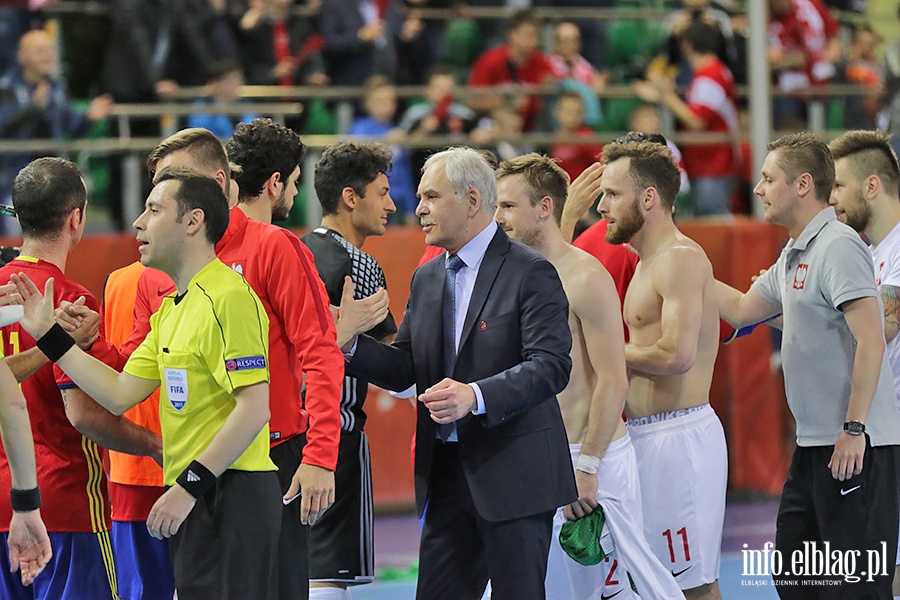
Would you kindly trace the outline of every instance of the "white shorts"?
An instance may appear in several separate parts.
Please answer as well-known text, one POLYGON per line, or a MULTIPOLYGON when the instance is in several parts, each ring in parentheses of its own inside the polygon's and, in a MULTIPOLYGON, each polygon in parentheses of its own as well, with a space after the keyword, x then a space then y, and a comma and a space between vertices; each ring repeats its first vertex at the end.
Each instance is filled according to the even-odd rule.
POLYGON ((707 404, 698 408, 641 419, 639 424, 629 420, 629 431, 637 457, 643 506, 645 536, 658 559, 669 568, 681 588, 685 590, 715 582, 719 576, 727 478, 727 451, 723 428, 713 409, 707 404))
MULTIPOLYGON (((545 584, 547 598, 554 600, 593 600, 616 595, 616 600, 639 598, 631 589, 625 567, 619 563, 615 550, 598 565, 587 567, 579 564, 566 555, 559 542, 559 535, 562 525, 566 520, 561 507, 554 518, 545 584)), ((600 495, 617 498, 627 507, 632 509, 631 515, 640 528, 643 522, 640 490, 636 455, 630 437, 626 436, 610 444, 600 464, 598 472, 600 495)), ((581 445, 569 445, 574 467, 580 455, 581 445)))

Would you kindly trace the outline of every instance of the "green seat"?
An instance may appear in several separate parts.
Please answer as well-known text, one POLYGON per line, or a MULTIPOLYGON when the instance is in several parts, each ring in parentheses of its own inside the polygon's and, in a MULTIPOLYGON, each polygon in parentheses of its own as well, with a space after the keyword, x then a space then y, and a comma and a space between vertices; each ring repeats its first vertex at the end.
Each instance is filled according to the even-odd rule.
POLYGON ((445 38, 442 62, 461 70, 468 70, 482 52, 482 38, 479 26, 474 19, 454 19, 447 22, 444 32, 445 38))
MULTIPOLYGON (((89 184, 91 201, 106 207, 110 205, 109 199, 110 157, 106 155, 88 155, 76 157, 76 161, 79 165, 89 184)), ((84 139, 107 139, 110 134, 110 122, 108 118, 93 123, 84 139)), ((87 112, 92 100, 73 100, 72 105, 80 112, 87 112)))
POLYGON ((640 99, 636 98, 611 98, 604 101, 603 108, 603 119, 595 129, 599 132, 611 133, 628 131, 629 127, 630 114, 635 107, 641 103, 640 99))
POLYGON ((306 105, 306 119, 303 133, 307 135, 336 135, 338 128, 337 119, 333 112, 328 109, 324 100, 320 99, 314 99, 306 105))
POLYGON ((659 25, 639 20, 622 20, 611 24, 608 31, 608 51, 611 64, 628 63, 638 60, 650 60, 657 54, 663 42, 664 33, 659 25))

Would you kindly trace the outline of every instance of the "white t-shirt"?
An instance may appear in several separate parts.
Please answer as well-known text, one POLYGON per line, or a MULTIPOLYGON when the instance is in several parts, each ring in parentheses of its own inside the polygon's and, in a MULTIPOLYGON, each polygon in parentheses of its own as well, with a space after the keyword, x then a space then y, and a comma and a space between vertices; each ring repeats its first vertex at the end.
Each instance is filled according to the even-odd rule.
MULTIPOLYGON (((878 246, 871 249, 874 261, 874 268, 877 286, 880 290, 883 285, 890 285, 900 287, 900 223, 897 224, 883 241, 878 246)), ((887 345, 886 351, 892 370, 895 389, 900 396, 900 334, 892 342, 887 345)))

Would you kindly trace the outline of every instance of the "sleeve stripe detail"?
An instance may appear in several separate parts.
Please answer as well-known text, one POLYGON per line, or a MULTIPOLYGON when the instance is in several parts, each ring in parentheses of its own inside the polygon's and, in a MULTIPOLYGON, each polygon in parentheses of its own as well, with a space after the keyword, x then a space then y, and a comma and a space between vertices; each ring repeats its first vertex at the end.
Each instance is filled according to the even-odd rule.
POLYGON ((330 312, 324 305, 322 301, 321 295, 316 292, 315 282, 319 277, 318 272, 312 272, 309 262, 304 256, 300 246, 301 242, 297 236, 287 230, 281 229, 282 233, 287 237, 295 251, 301 265, 310 284, 310 294, 313 300, 319 323, 320 329, 323 334, 328 331, 328 316, 330 312))

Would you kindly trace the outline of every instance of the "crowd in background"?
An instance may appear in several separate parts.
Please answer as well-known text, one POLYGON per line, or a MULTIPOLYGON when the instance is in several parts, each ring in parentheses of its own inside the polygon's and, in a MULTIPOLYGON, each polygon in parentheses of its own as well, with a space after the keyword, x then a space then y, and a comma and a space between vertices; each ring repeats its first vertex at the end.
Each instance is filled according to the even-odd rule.
MULTIPOLYGON (((301 134, 354 134, 386 139, 395 151, 391 183, 398 210, 395 222, 414 221, 415 187, 421 165, 431 151, 414 142, 436 135, 492 150, 502 159, 539 149, 558 159, 573 180, 602 149, 594 134, 636 130, 655 133, 676 129, 719 134, 707 144, 680 144, 686 176, 678 206, 680 215, 714 215, 749 211, 748 184, 752 179, 748 145, 738 141, 745 124, 746 103, 735 90, 747 82, 747 16, 738 0, 625 1, 605 0, 477 0, 470 5, 509 7, 508 19, 473 19, 466 5, 449 0, 120 0, 99 3, 105 10, 53 12, 50 2, 0 2, 0 131, 0 139, 30 139, 117 135, 117 124, 107 118, 114 104, 183 101, 200 105, 247 102, 246 115, 191 115, 181 125, 204 127, 227 140, 236 124, 256 116, 250 100, 241 96, 241 85, 363 87, 349 130, 339 124, 333 99, 308 100, 301 115, 287 116, 287 124, 301 134), (574 8, 671 8, 665 21, 580 19, 539 20, 529 9, 549 5, 574 8), (423 98, 398 97, 397 85, 425 85, 423 98), (633 98, 606 97, 605 88, 621 84, 633 86, 633 98), (421 9, 452 8, 451 19, 422 18, 421 9), (537 147, 527 143, 529 132, 559 137, 537 147), (504 90, 504 94, 460 95, 465 87, 504 90), (206 97, 187 97, 184 90, 206 85, 206 97)), ((794 91, 836 83, 859 83, 873 92, 837 98, 826 103, 828 128, 900 129, 900 43, 889 45, 879 57, 880 35, 857 15, 865 12, 865 0, 769 0, 768 57, 775 90, 794 91), (834 15, 848 16, 843 27, 834 15)), ((775 129, 807 129, 808 95, 774 96, 775 129)), ((32 155, 1 154, 0 159, 0 202, 9 204, 9 183, 32 155)), ((99 171, 108 184, 91 195, 120 199, 122 183, 116 160, 101 161, 99 171)), ((131 136, 160 136, 159 118, 131 120, 131 136)), ((122 227, 118 201, 107 201, 114 217, 122 227)))

